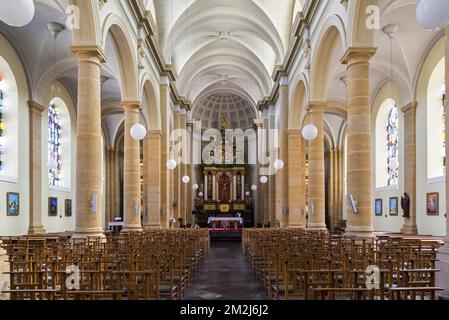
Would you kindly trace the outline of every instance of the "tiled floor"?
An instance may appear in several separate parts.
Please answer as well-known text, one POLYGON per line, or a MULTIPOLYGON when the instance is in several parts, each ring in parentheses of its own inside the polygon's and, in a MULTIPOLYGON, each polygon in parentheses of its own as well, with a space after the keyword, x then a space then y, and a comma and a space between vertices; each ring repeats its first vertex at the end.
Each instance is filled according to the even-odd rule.
POLYGON ((240 243, 212 243, 211 249, 205 260, 195 274, 193 279, 185 295, 184 300, 265 300, 267 297, 263 288, 259 282, 254 276, 253 272, 246 260, 240 243))

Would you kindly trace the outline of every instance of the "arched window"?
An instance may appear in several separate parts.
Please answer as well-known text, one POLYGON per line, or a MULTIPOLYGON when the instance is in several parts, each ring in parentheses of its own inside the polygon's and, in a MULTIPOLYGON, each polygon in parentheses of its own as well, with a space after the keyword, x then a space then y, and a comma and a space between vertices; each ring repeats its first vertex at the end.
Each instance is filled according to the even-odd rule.
POLYGON ((375 139, 376 179, 376 188, 381 188, 398 185, 398 169, 391 165, 393 161, 399 161, 399 111, 394 100, 388 97, 381 105, 377 114, 375 130, 376 130, 375 139))
POLYGON ((445 158, 445 145, 446 141, 445 136, 445 112, 444 108, 445 92, 445 60, 443 57, 437 64, 433 70, 427 87, 427 138, 428 150, 427 154, 428 164, 428 179, 443 177, 444 176, 445 158))
POLYGON ((398 175, 399 169, 393 166, 394 169, 391 168, 391 162, 395 161, 399 163, 399 132, 398 128, 399 124, 398 113, 398 108, 394 104, 389 111, 387 129, 386 127, 387 135, 387 159, 386 159, 388 167, 388 186, 397 185, 398 183, 398 175))
POLYGON ((47 161, 48 169, 48 184, 51 189, 68 192, 71 187, 71 183, 72 169, 71 165, 72 161, 72 126, 68 107, 64 100, 59 97, 55 97, 49 103, 47 123, 47 153, 48 157, 47 161))
POLYGON ((60 118, 57 110, 55 105, 52 102, 49 107, 48 116, 48 167, 49 181, 50 185, 56 187, 60 186, 61 155, 61 148, 60 141, 61 133, 60 118))
POLYGON ((17 183, 19 166, 18 156, 19 145, 19 97, 18 88, 14 74, 8 62, 0 55, 0 180, 15 183, 17 183))

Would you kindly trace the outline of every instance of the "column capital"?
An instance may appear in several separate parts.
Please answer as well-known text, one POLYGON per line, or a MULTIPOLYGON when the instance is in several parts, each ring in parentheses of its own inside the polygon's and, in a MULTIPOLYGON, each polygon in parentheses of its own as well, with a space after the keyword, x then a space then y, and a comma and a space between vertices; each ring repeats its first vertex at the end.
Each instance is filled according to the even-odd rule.
POLYGON ((368 62, 371 58, 377 52, 377 48, 367 47, 349 47, 346 51, 341 60, 339 61, 343 64, 350 64, 356 62, 368 62))
POLYGON ((34 101, 30 100, 31 101, 28 101, 29 110, 32 112, 36 112, 40 114, 42 114, 46 109, 45 107, 38 103, 34 101))
POLYGON ((417 102, 415 101, 413 101, 401 108, 401 110, 404 114, 408 114, 412 113, 415 114, 416 112, 417 106, 417 102))
POLYGON ((142 110, 143 109, 142 104, 138 101, 122 101, 121 104, 123 108, 127 111, 135 111, 137 112, 142 110))
POLYGON ((79 60, 82 59, 86 59, 94 57, 96 57, 99 59, 100 63, 105 63, 106 61, 106 56, 105 52, 103 48, 97 45, 75 45, 71 47, 71 50, 79 60))
POLYGON ((310 101, 307 106, 307 107, 310 111, 311 112, 315 112, 324 110, 324 107, 325 109, 327 105, 327 101, 310 101))
POLYGON ((262 128, 264 123, 264 119, 258 118, 256 119, 254 119, 254 123, 257 128, 257 129, 261 129, 262 128))

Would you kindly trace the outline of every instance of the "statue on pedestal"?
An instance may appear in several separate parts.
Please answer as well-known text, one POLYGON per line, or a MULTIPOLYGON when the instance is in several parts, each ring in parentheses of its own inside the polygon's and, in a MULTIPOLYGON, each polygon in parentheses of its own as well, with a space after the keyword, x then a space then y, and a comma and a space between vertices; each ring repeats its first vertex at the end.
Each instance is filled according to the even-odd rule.
POLYGON ((408 194, 407 193, 403 193, 405 194, 401 197, 401 207, 403 211, 403 217, 405 218, 409 218, 410 216, 410 198, 408 194))

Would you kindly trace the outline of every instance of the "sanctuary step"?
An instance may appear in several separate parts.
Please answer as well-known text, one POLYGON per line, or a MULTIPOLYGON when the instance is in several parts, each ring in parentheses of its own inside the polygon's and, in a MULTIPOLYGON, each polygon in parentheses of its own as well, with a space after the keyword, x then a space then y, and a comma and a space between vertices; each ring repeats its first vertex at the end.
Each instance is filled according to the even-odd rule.
POLYGON ((209 229, 210 236, 211 242, 241 242, 242 240, 242 233, 243 235, 242 229, 209 229))

